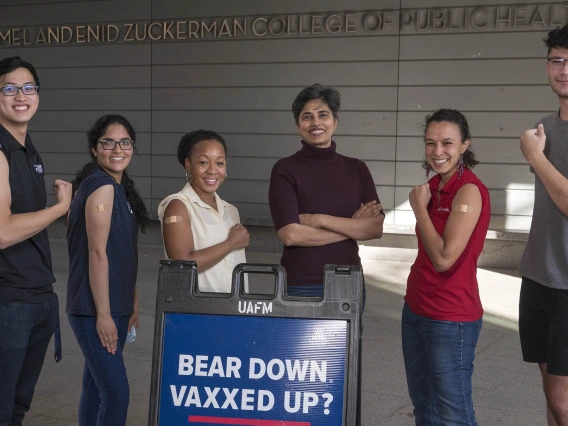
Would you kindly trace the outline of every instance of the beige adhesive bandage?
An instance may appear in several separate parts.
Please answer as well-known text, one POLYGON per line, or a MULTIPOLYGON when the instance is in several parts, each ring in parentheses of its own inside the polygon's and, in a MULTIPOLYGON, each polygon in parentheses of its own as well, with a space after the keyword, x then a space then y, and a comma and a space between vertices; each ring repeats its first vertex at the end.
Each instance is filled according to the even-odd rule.
POLYGON ((468 205, 462 204, 460 205, 456 205, 454 209, 454 211, 465 213, 472 213, 473 211, 473 207, 468 205))
POLYGON ((166 218, 165 218, 164 222, 165 224, 169 224, 178 222, 182 222, 182 217, 180 216, 170 216, 166 218))
POLYGON ((101 204, 102 205, 97 205, 97 211, 100 212, 104 212, 105 210, 105 205, 101 204))

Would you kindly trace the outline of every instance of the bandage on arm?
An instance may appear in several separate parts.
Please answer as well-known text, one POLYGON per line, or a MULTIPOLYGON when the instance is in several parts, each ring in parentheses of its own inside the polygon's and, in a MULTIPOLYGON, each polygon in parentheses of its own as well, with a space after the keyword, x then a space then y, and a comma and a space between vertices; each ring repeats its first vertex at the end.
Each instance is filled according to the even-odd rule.
POLYGON ((454 208, 453 207, 453 211, 464 213, 473 213, 474 210, 472 206, 464 204, 456 204, 454 208))
POLYGON ((96 206, 96 211, 99 212, 112 211, 112 205, 104 204, 99 204, 97 205, 96 206))
POLYGON ((185 204, 180 199, 172 199, 167 205, 163 214, 162 225, 163 240, 166 252, 170 259, 189 259, 194 248, 193 234, 191 228, 191 220, 185 204))
POLYGON ((169 216, 164 219, 164 224, 181 223, 183 219, 182 220, 182 216, 169 216))

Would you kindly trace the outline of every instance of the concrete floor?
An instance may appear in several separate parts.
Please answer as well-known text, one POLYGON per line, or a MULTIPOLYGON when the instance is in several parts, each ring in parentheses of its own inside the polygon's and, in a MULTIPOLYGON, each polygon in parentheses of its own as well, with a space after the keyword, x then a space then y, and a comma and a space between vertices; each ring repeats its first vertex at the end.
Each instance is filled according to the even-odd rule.
MULTIPOLYGON (((516 320, 520 280, 513 271, 493 271, 480 269, 478 273, 482 298, 486 313, 475 360, 474 388, 475 411, 480 425, 519 425, 534 426, 546 424, 544 399, 537 367, 522 362, 516 320)), ((412 407, 407 394, 400 338, 400 316, 410 263, 370 260, 364 262, 367 291, 367 301, 364 319, 362 424, 366 426, 389 425, 413 425, 412 407)), ((53 262, 57 279, 56 290, 60 297, 64 359, 58 364, 54 363, 50 347, 31 409, 24 421, 25 425, 56 426, 76 425, 83 364, 83 358, 70 329, 64 311, 68 263, 66 242, 52 239, 53 262)), ((151 369, 155 299, 158 264, 163 255, 161 246, 140 246, 140 264, 138 288, 140 299, 140 326, 136 342, 128 344, 125 354, 131 391, 128 425, 147 425, 151 369)), ((263 253, 247 253, 248 262, 278 263, 279 255, 263 253)))

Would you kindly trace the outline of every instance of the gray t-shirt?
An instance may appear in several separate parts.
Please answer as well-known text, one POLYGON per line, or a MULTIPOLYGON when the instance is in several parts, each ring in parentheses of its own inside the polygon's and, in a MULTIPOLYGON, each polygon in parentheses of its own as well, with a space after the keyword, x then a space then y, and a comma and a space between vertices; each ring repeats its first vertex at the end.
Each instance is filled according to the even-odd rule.
MULTIPOLYGON (((547 287, 562 289, 568 289, 568 217, 561 212, 551 199, 539 177, 535 173, 535 199, 531 227, 528 241, 519 266, 519 274, 547 287)), ((542 119, 538 124, 543 123, 546 139, 544 154, 552 164, 564 177, 568 178, 568 121, 562 121, 558 112, 542 119)))

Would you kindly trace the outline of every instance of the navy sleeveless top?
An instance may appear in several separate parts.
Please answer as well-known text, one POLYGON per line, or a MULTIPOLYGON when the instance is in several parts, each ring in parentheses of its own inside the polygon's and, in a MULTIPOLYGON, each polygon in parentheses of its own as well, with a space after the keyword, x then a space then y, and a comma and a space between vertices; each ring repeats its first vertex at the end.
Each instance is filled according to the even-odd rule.
POLYGON ((111 315, 125 315, 133 312, 133 299, 137 276, 138 258, 137 246, 138 238, 138 226, 122 185, 116 183, 113 177, 100 169, 95 169, 79 184, 71 205, 69 214, 67 235, 69 258, 69 276, 67 290, 66 313, 74 315, 96 316, 96 310, 90 286, 89 273, 89 255, 85 216, 85 208, 87 200, 92 193, 104 185, 114 185, 114 198, 110 231, 108 238, 106 252, 108 258, 109 272, 109 292, 111 315))
MULTIPOLYGON (((18 302, 27 303, 38 303, 48 301, 53 295, 52 283, 56 282, 52 270, 52 262, 47 230, 45 229, 31 237, 0 251, 0 304, 5 304, 18 302)), ((11 194, 11 202, 10 209, 12 214, 19 214, 39 211, 45 209, 47 204, 47 198, 45 185, 43 163, 39 154, 33 145, 30 136, 26 134, 25 147, 20 144, 7 129, 0 125, 0 150, 6 157, 9 167, 9 183, 11 194)))

